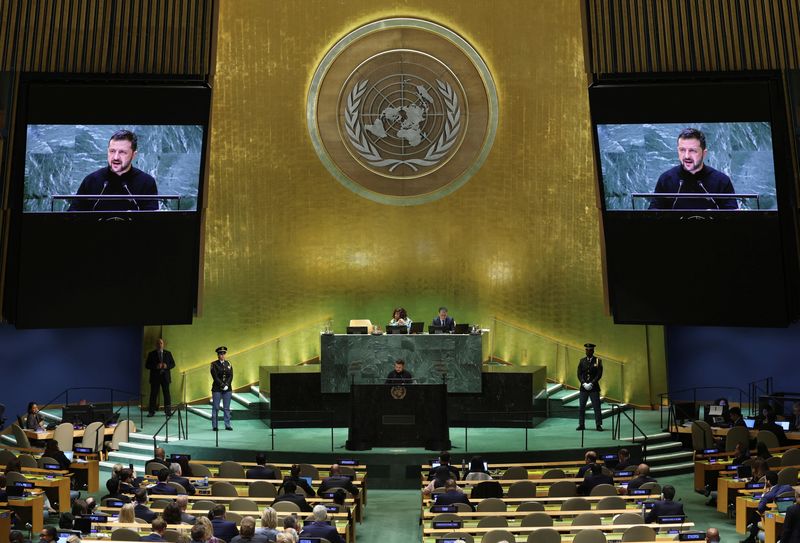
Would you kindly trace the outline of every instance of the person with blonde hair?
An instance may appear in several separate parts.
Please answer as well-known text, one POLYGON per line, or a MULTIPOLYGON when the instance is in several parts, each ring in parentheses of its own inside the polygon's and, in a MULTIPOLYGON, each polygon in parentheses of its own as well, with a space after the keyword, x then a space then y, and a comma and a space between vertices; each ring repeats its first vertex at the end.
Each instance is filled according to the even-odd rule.
POLYGON ((223 540, 214 536, 214 529, 210 519, 206 516, 198 516, 196 519, 198 524, 202 525, 204 529, 204 543, 225 543, 223 540))
POLYGON ((255 534, 257 535, 266 537, 269 542, 274 542, 278 534, 277 527, 278 518, 276 510, 268 506, 263 510, 261 517, 261 526, 255 529, 255 534))
POLYGON ((135 523, 135 507, 133 503, 126 503, 121 507, 118 517, 117 522, 122 524, 135 523))

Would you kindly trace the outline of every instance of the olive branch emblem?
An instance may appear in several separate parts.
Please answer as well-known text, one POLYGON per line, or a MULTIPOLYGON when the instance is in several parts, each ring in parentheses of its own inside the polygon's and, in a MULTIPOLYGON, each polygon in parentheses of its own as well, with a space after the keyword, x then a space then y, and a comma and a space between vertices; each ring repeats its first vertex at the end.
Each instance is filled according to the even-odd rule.
POLYGON ((434 166, 449 152, 455 143, 461 127, 460 123, 461 113, 457 95, 449 83, 437 79, 436 83, 439 91, 442 95, 447 109, 445 126, 437 141, 428 150, 424 158, 418 158, 403 160, 382 157, 377 147, 367 138, 366 133, 362 128, 358 113, 362 98, 367 89, 368 80, 357 82, 348 96, 345 111, 345 127, 350 143, 363 158, 371 165, 375 167, 388 167, 390 172, 402 165, 406 165, 418 172, 418 166, 434 166))

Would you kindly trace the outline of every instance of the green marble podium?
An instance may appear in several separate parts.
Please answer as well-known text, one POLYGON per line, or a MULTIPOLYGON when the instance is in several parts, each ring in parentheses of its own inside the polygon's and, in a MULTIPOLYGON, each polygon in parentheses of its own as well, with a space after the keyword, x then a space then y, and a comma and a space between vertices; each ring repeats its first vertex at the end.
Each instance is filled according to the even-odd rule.
POLYGON ((441 384, 445 377, 448 393, 480 393, 482 388, 481 372, 483 335, 459 334, 371 335, 321 334, 321 393, 349 393, 351 384, 383 384, 396 359, 405 359, 407 369, 418 384, 441 384))

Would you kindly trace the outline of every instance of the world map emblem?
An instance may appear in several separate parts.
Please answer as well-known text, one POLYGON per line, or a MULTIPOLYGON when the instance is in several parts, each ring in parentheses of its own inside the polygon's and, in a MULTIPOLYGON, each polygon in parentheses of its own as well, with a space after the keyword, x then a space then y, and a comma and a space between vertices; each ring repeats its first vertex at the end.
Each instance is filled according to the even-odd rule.
POLYGON ((386 204, 413 205, 434 201, 455 191, 477 172, 491 149, 497 124, 497 95, 491 75, 479 54, 460 36, 437 24, 417 19, 387 19, 361 27, 340 40, 325 56, 312 79, 307 104, 307 120, 312 142, 322 162, 338 181, 361 196, 386 204))

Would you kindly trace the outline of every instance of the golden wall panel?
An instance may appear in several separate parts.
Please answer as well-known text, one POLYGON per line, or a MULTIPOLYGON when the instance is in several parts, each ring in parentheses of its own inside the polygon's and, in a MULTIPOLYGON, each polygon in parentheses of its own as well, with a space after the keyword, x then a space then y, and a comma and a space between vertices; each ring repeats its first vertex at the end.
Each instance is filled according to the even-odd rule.
MULTIPOLYGON (((589 340, 599 344, 598 352, 626 363, 625 399, 650 404, 649 376, 652 364, 663 366, 663 349, 649 347, 644 326, 615 326, 604 312, 599 229, 579 0, 430 1, 330 0, 235 0, 220 4, 205 235, 203 310, 192 326, 166 326, 163 332, 182 369, 207 367, 217 345, 227 345, 236 371, 235 386, 257 381, 259 364, 294 364, 317 355, 316 334, 328 317, 341 332, 350 318, 368 318, 384 326, 394 305, 403 305, 414 320, 431 320, 440 304, 448 305, 457 321, 492 326, 493 316, 575 347, 589 340), (462 188, 442 200, 418 206, 396 207, 374 203, 348 191, 328 173, 314 153, 305 125, 306 96, 311 77, 322 56, 342 35, 367 22, 394 16, 426 18, 458 32, 480 52, 493 74, 500 99, 500 120, 493 149, 481 170, 462 188), (280 354, 272 350, 270 340, 296 330, 305 330, 282 340, 280 354)), ((494 355, 509 361, 555 368, 550 348, 525 345, 538 340, 498 332, 494 355)), ((189 385, 190 399, 210 394, 205 369, 199 369, 189 385)), ((579 351, 571 351, 560 373, 573 374, 579 351)), ((663 378, 651 391, 663 392, 663 378)), ((149 329, 147 341, 160 331, 149 329)))

